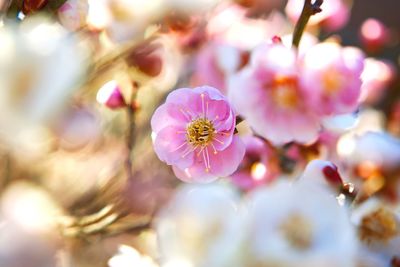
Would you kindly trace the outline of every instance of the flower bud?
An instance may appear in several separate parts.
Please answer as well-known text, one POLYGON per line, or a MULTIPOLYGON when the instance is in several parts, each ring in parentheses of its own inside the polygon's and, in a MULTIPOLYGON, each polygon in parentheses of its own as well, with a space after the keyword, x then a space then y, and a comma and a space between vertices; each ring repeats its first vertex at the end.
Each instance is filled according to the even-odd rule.
POLYGON ((39 10, 43 8, 49 2, 46 0, 24 0, 23 2, 22 11, 25 15, 39 10))
POLYGON ((153 77, 157 76, 161 73, 163 65, 162 58, 157 54, 157 50, 161 47, 159 43, 151 43, 151 41, 146 41, 142 44, 138 45, 134 51, 127 57, 127 63, 131 66, 138 68, 142 72, 147 75, 153 77))
POLYGON ((118 85, 116 81, 112 80, 103 85, 99 90, 96 97, 96 100, 100 103, 106 106, 111 109, 116 109, 121 108, 126 106, 126 103, 118 85))

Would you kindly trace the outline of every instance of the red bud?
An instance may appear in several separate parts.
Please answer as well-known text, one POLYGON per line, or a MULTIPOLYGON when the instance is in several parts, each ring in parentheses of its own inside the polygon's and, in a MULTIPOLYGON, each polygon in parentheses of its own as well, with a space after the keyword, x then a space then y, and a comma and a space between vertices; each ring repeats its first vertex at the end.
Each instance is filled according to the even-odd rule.
POLYGON ((342 179, 339 173, 338 172, 337 168, 334 164, 333 166, 325 166, 322 171, 327 181, 333 184, 338 185, 342 185, 343 183, 342 179))
POLYGON ((23 3, 22 10, 25 15, 29 14, 30 13, 35 12, 43 8, 48 2, 48 0, 24 0, 23 3))

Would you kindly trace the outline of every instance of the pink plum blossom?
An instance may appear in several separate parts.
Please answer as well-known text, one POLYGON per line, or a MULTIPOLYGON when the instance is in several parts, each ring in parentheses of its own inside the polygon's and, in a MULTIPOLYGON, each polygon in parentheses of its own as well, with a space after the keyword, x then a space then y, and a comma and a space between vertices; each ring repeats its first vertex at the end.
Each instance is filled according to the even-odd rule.
MULTIPOLYGON (((309 25, 320 25, 329 30, 332 31, 338 30, 345 26, 349 19, 350 13, 350 8, 346 1, 342 0, 331 0, 323 2, 322 9, 324 11, 314 15, 310 18, 309 25)), ((300 15, 303 7, 304 1, 294 0, 289 0, 286 7, 286 12, 291 21, 296 22, 300 15)))
POLYGON ((274 160, 273 162, 274 155, 272 149, 261 139, 257 137, 249 135, 242 137, 242 139, 246 147, 246 152, 244 158, 237 171, 233 174, 231 176, 233 183, 243 190, 250 190, 259 186, 270 182, 274 180, 278 173, 277 167, 278 168, 277 164, 274 165, 274 160))
POLYGON ((154 141, 155 152, 161 160, 172 166, 175 174, 179 179, 189 182, 210 182, 219 177, 228 176, 235 171, 243 158, 245 151, 244 143, 234 134, 236 119, 236 115, 227 100, 216 88, 205 86, 192 89, 186 88, 177 89, 169 94, 165 103, 156 110, 151 121, 152 130, 155 136, 154 141))
POLYGON ((360 77, 363 70, 363 66, 364 56, 362 52, 356 48, 348 47, 344 48, 334 43, 322 43, 315 46, 308 51, 303 58, 302 75, 303 86, 308 92, 307 100, 316 113, 322 115, 336 115, 353 112, 357 109, 359 102, 361 91, 361 86, 362 82, 360 77))
POLYGON ((245 51, 231 45, 219 42, 211 42, 204 46, 197 56, 195 64, 196 70, 191 82, 196 85, 201 84, 206 84, 220 89, 222 93, 226 94, 226 81, 228 76, 234 73, 247 63, 248 59, 248 53, 245 51))
POLYGON ((86 18, 89 10, 89 5, 87 0, 67 0, 58 10, 58 16, 63 26, 72 31, 78 30, 81 27, 85 26, 86 22, 86 18))
POLYGON ((310 143, 317 139, 320 128, 319 118, 316 116, 305 102, 310 93, 302 87, 299 74, 299 67, 295 51, 286 47, 281 44, 266 44, 258 47, 252 52, 249 65, 232 77, 229 82, 229 96, 238 113, 244 117, 256 133, 269 140, 275 145, 279 145, 293 141, 301 143, 310 143))

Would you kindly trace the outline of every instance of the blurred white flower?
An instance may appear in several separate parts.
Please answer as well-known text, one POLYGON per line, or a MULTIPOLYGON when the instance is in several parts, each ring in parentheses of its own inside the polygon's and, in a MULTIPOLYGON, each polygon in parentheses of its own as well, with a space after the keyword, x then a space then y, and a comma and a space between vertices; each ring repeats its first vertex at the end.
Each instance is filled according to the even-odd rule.
POLYGON ((125 245, 120 245, 119 249, 117 254, 112 257, 108 262, 108 266, 111 267, 155 267, 159 266, 149 257, 144 255, 142 255, 135 249, 129 246, 125 245))
POLYGON ((25 20, 19 26, 9 25, 0 29, 0 75, 0 124, 0 138, 12 146, 28 143, 34 143, 35 138, 30 134, 27 143, 21 134, 55 118, 62 109, 74 89, 78 88, 79 81, 86 69, 85 50, 78 44, 78 40, 73 36, 68 34, 60 25, 40 17, 35 17, 25 20))
POLYGON ((249 197, 249 214, 248 237, 246 246, 247 252, 244 266, 297 266, 318 267, 325 266, 340 267, 355 266, 355 256, 357 245, 354 230, 348 218, 347 212, 344 207, 339 206, 335 199, 324 190, 312 184, 301 183, 291 186, 286 183, 282 183, 257 191, 249 197))
POLYGON ((400 209, 394 206, 374 198, 371 198, 354 209, 351 215, 351 222, 358 227, 358 235, 363 245, 360 250, 360 257, 368 256, 378 263, 370 266, 390 266, 390 261, 395 257, 400 257, 400 209))
POLYGON ((4 216, 7 222, 16 225, 25 231, 25 232, 38 234, 54 232, 57 228, 57 217, 61 216, 62 212, 53 198, 42 189, 29 183, 19 182, 9 186, 0 199, 0 211, 4 216))
POLYGON ((41 187, 33 183, 21 181, 14 181, 2 193, 0 197, 0 266, 48 267, 52 267, 56 266, 54 255, 59 248, 60 240, 58 220, 63 214, 62 208, 56 202, 53 196, 41 187))
POLYGON ((172 11, 184 14, 187 13, 192 14, 190 13, 199 14, 203 14, 208 11, 215 7, 218 4, 228 1, 224 0, 198 0, 194 1, 182 0, 163 0, 165 1, 165 5, 172 11))
POLYGON ((92 27, 99 28, 106 28, 106 30, 111 39, 116 42, 123 42, 139 38, 141 39, 147 27, 161 18, 165 11, 165 5, 163 5, 163 0, 94 0, 89 0, 89 9, 88 22, 92 27))
POLYGON ((242 266, 234 259, 238 251, 243 231, 237 197, 230 189, 221 185, 203 185, 199 186, 187 185, 180 189, 166 208, 161 211, 156 227, 158 234, 162 266, 175 267, 181 266, 184 267, 223 267, 242 266))
MULTIPOLYGON (((368 132, 360 136, 355 136, 352 140, 352 147, 347 154, 342 154, 342 159, 346 160, 349 164, 355 165, 365 163, 370 163, 385 170, 392 170, 398 167, 400 163, 400 140, 386 133, 382 132, 368 132)), ((339 140, 338 147, 341 141, 339 140)))
POLYGON ((361 136, 368 132, 384 132, 385 117, 383 113, 377 110, 371 109, 364 109, 358 115, 354 115, 353 120, 351 117, 347 118, 336 118, 332 121, 328 122, 324 122, 324 126, 327 126, 326 123, 330 126, 329 129, 335 128, 341 131, 345 129, 350 130, 342 134, 337 143, 337 147, 336 149, 339 156, 340 157, 346 160, 351 159, 353 153, 356 147, 356 139, 361 136), (354 125, 350 124, 354 123, 354 125))
POLYGON ((351 114, 344 114, 333 116, 329 116, 323 119, 322 123, 325 129, 335 133, 342 133, 356 127, 356 126, 358 122, 358 114, 354 113, 349 113, 351 114))
POLYGON ((333 193, 336 195, 343 184, 343 181, 341 176, 336 165, 331 162, 322 160, 311 160, 307 165, 303 173, 297 182, 301 184, 306 183, 305 186, 310 183, 321 188, 321 189, 328 190, 329 193, 333 193))

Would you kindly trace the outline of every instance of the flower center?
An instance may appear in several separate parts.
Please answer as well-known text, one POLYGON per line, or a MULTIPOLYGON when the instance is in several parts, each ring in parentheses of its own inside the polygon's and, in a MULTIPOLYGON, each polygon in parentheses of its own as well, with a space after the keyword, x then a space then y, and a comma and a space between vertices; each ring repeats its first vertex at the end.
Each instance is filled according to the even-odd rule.
POLYGON ((288 242, 293 248, 301 250, 305 250, 311 247, 312 243, 313 235, 312 226, 309 220, 302 215, 296 213, 289 216, 281 225, 281 230, 284 236, 288 242))
POLYGON ((339 72, 333 69, 324 74, 323 77, 324 90, 327 95, 333 95, 337 93, 340 89, 344 81, 339 72))
POLYGON ((375 241, 380 241, 384 242, 389 240, 395 236, 399 233, 399 229, 397 229, 397 225, 395 215, 391 212, 383 208, 381 208, 363 218, 361 224, 359 228, 359 234, 363 242, 369 243, 375 241))
POLYGON ((292 77, 282 76, 277 76, 274 81, 272 87, 272 97, 274 101, 279 107, 286 108, 294 108, 298 103, 297 81, 296 79, 292 77))
POLYGON ((213 123, 209 120, 205 118, 198 118, 190 123, 187 127, 186 130, 186 135, 188 143, 189 143, 194 146, 206 146, 212 142, 215 134, 215 129, 213 123))

